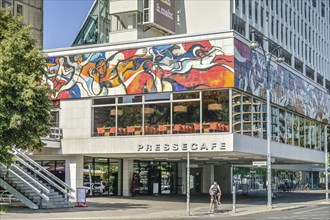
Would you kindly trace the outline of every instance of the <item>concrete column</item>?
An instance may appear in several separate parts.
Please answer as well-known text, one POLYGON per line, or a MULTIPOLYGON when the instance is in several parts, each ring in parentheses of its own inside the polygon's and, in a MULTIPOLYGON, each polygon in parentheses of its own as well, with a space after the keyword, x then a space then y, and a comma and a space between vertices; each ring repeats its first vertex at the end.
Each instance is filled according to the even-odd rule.
POLYGON ((133 160, 131 159, 123 159, 123 196, 130 196, 131 194, 131 186, 133 171, 133 160))
POLYGON ((179 189, 178 194, 186 194, 186 166, 187 166, 186 162, 180 162, 182 163, 178 163, 178 179, 179 177, 178 185, 179 189))
MULTIPOLYGON (((67 157, 66 156, 65 169, 65 180, 66 184, 70 185, 73 189, 76 189, 78 187, 82 187, 83 185, 83 156, 81 155, 71 155, 67 157)), ((73 196, 76 197, 75 192, 73 196)))
POLYGON ((209 192, 209 188, 213 183, 215 179, 214 178, 214 165, 212 164, 208 165, 204 165, 203 167, 202 186, 202 193, 207 193, 209 192))

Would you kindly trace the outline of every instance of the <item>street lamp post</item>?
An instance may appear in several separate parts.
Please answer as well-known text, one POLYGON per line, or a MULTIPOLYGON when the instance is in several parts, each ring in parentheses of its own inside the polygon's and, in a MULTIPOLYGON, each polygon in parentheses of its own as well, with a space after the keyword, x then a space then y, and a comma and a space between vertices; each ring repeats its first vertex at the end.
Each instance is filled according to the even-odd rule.
MULTIPOLYGON (((269 71, 271 60, 275 53, 281 49, 280 45, 276 47, 271 51, 266 52, 263 46, 259 47, 259 43, 254 41, 252 41, 250 47, 252 49, 261 48, 263 53, 263 55, 266 61, 266 75, 267 79, 266 82, 266 92, 267 120, 267 183, 268 181, 267 190, 267 206, 268 208, 272 208, 272 181, 271 164, 272 160, 271 155, 271 103, 270 105, 271 96, 269 78, 269 71)), ((284 62, 284 58, 280 57, 279 56, 276 60, 277 63, 281 63, 284 62)), ((268 36, 268 16, 266 19, 266 32, 268 36)), ((263 35, 261 40, 264 40, 268 42, 269 42, 269 38, 264 36, 263 35)))

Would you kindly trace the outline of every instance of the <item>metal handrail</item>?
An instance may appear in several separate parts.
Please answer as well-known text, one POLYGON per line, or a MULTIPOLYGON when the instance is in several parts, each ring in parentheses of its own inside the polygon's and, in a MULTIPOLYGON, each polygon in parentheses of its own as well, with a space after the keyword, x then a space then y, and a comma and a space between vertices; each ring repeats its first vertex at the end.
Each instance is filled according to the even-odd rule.
MULTIPOLYGON (((49 197, 47 195, 43 194, 41 190, 40 191, 34 186, 24 179, 19 175, 15 172, 9 168, 6 168, 7 172, 8 171, 16 177, 22 181, 31 188, 34 192, 47 201, 49 201, 49 197)), ((1 163, 2 167, 6 167, 6 166, 1 163)), ((35 181, 34 179, 33 181, 35 181)))
POLYGON ((74 199, 74 197, 64 189, 60 187, 60 186, 50 179, 40 172, 39 170, 35 169, 34 168, 34 167, 29 164, 22 159, 18 157, 16 159, 21 163, 28 168, 33 172, 37 174, 38 176, 42 178, 47 182, 53 186, 65 195, 70 197, 70 198, 74 199))
POLYGON ((25 176, 29 178, 31 180, 37 185, 41 188, 42 188, 43 192, 50 193, 50 190, 43 185, 41 183, 34 179, 29 175, 21 169, 21 168, 14 164, 14 165, 11 166, 16 168, 14 169, 16 169, 25 176))
MULTIPOLYGON (((57 177, 53 174, 47 170, 39 164, 23 153, 18 149, 14 147, 13 149, 18 153, 18 155, 22 156, 23 158, 27 160, 40 170, 42 170, 44 172, 58 183, 64 187, 64 188, 68 188, 70 191, 75 192, 75 190, 64 182, 57 177)), ((14 154, 16 155, 15 152, 14 154)))

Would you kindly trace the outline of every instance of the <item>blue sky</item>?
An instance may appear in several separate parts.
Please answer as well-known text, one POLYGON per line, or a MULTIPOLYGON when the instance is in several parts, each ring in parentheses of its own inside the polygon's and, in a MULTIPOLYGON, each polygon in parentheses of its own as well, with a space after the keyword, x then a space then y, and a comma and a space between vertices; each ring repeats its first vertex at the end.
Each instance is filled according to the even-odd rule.
POLYGON ((95 0, 44 0, 44 44, 43 42, 44 49, 52 49, 57 48, 70 47, 79 31, 80 28, 92 5, 95 0))

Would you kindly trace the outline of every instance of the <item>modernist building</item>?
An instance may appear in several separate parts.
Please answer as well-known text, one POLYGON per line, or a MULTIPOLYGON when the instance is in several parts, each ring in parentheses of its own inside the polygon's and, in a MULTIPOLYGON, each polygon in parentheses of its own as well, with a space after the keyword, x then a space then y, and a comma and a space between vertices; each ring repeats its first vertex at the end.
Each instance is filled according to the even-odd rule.
POLYGON ((94 193, 129 196, 133 188, 144 194, 185 194, 186 178, 186 159, 188 150, 191 156, 191 191, 195 193, 206 192, 212 180, 219 180, 224 192, 230 192, 233 176, 233 166, 252 165, 252 161, 266 161, 266 85, 268 76, 271 93, 271 151, 274 166, 307 171, 301 179, 303 183, 317 181, 311 174, 325 164, 325 120, 328 116, 329 69, 330 11, 328 1, 271 1, 265 0, 243 1, 196 1, 192 0, 178 1, 171 0, 139 1, 100 1, 95 2, 72 47, 47 51, 47 69, 44 80, 53 89, 51 95, 58 107, 53 112, 55 123, 62 131, 62 137, 59 142, 48 142, 43 152, 34 154, 33 158, 59 174, 66 174, 62 177, 74 188, 91 182, 95 183, 94 193), (281 50, 273 56, 268 73, 266 72, 264 51, 271 51, 281 45, 281 50), (261 48, 254 50, 250 49, 251 41, 258 41, 261 48), (286 62, 279 64, 274 61, 282 55, 286 62))
POLYGON ((3 8, 7 8, 12 7, 12 13, 19 14, 24 17, 24 23, 32 26, 32 33, 35 39, 36 39, 39 46, 42 46, 43 40, 43 0, 31 0, 27 1, 21 0, 0 0, 1 7, 3 8))

